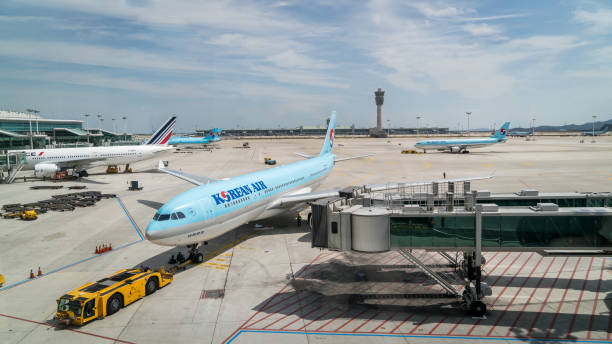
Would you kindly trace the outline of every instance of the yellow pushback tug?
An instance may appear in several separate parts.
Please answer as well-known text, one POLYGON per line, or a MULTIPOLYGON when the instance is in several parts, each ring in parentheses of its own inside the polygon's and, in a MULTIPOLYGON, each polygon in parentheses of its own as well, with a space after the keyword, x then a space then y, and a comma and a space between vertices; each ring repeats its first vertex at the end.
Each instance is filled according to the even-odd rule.
POLYGON ((56 316, 59 323, 67 325, 82 325, 92 320, 110 315, 147 295, 154 293, 157 289, 165 286, 172 281, 173 275, 161 268, 156 271, 136 269, 125 269, 99 281, 86 284, 73 291, 69 292, 57 299, 58 306, 56 316))

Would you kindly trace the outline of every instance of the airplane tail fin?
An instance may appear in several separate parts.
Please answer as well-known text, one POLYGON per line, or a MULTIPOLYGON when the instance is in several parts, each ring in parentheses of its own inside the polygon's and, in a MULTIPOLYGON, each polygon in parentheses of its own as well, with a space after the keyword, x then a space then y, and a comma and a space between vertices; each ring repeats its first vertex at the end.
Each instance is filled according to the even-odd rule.
POLYGON ((328 126, 324 144, 319 155, 321 156, 327 154, 331 153, 333 145, 335 132, 336 112, 337 111, 332 111, 328 126))
POLYGON ((501 127, 500 129, 496 131, 494 135, 491 136, 492 138, 505 139, 507 134, 510 123, 511 122, 505 122, 501 127))
POLYGON ((174 130, 176 122, 176 116, 171 116, 144 144, 148 145, 167 145, 174 130))

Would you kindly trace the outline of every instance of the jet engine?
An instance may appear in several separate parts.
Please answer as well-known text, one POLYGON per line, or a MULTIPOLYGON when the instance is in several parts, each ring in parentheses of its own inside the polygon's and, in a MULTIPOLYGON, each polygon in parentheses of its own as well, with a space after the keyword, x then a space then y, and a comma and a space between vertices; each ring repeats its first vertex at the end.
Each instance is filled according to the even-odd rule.
POLYGON ((460 151, 460 147, 456 146, 451 146, 450 149, 451 152, 455 153, 460 151))
POLYGON ((43 177, 52 177, 55 173, 56 172, 60 171, 60 168, 55 164, 45 163, 42 163, 35 165, 35 173, 34 171, 35 176, 40 178, 43 177))

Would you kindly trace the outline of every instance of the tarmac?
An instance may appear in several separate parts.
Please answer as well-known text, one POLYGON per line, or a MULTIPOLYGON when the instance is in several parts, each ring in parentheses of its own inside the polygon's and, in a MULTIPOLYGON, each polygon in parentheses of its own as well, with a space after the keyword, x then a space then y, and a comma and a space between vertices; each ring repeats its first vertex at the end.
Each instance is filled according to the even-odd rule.
MULTIPOLYGON (((86 190, 117 194, 117 199, 103 199, 94 205, 69 212, 48 212, 32 222, 0 218, 0 272, 7 279, 0 291, 0 343, 57 343, 76 342, 99 343, 347 343, 429 343, 570 342, 612 343, 612 259, 599 257, 543 257, 531 252, 487 252, 484 273, 494 293, 485 300, 490 309, 485 319, 473 319, 451 302, 420 300, 378 300, 366 305, 351 305, 345 296, 356 290, 385 294, 409 291, 430 291, 440 287, 407 263, 396 251, 374 254, 311 249, 309 228, 296 225, 296 212, 244 225, 201 248, 206 261, 176 274, 173 283, 108 317, 79 327, 58 328, 53 321, 57 297, 86 283, 104 278, 120 269, 143 266, 155 268, 166 264, 171 255, 187 249, 158 246, 143 239, 142 233, 159 206, 181 192, 192 188, 191 184, 155 171, 156 159, 132 164, 133 174, 105 174, 103 167, 89 170, 90 176, 79 181, 58 182, 64 190, 29 190, 32 185, 57 185, 51 182, 17 180, 11 185, 0 185, 0 205, 49 199, 51 195, 71 192, 69 185, 86 185, 86 190), (112 243, 113 250, 100 255, 94 253, 96 246, 112 243), (144 188, 140 191, 127 191, 128 181, 138 180, 144 188), (368 275, 367 283, 356 280, 353 271, 368 275), (36 273, 39 266, 44 275, 29 280, 30 268, 36 273)), ((534 189, 547 192, 580 191, 612 191, 612 137, 606 136, 580 143, 581 137, 536 137, 535 142, 513 137, 506 143, 474 150, 469 154, 432 153, 414 155, 400 154, 401 149, 414 149, 415 138, 380 139, 336 137, 334 151, 340 157, 376 153, 374 157, 338 162, 320 189, 369 184, 437 179, 486 175, 495 170, 494 179, 473 182, 472 189, 506 192, 534 189)), ((158 159, 169 161, 169 168, 216 178, 225 178, 271 167, 263 164, 264 157, 272 157, 281 165, 303 159, 292 153, 318 154, 324 139, 249 139, 220 141, 213 150, 189 149, 165 153, 158 159), (252 148, 241 148, 246 140, 252 148)), ((443 265, 443 258, 434 252, 415 251, 425 263, 443 265)), ((22 175, 31 176, 33 171, 24 171, 22 175)))

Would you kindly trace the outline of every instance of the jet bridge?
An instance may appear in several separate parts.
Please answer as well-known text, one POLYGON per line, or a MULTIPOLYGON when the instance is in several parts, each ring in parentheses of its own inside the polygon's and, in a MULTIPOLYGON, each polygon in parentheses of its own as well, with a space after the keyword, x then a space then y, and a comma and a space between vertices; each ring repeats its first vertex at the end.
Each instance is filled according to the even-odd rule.
POLYGON ((475 191, 463 194, 459 203, 452 192, 446 191, 443 197, 432 192, 414 193, 388 192, 384 194, 373 194, 357 187, 340 193, 344 198, 325 199, 311 204, 312 246, 338 250, 350 250, 375 253, 396 250, 434 279, 451 295, 459 296, 458 292, 441 276, 409 253, 413 249, 422 249, 439 252, 458 267, 458 262, 445 252, 463 252, 463 262, 460 268, 466 282, 466 288, 461 296, 465 304, 474 314, 481 315, 487 310, 481 299, 491 290, 480 281, 481 251, 535 251, 541 254, 549 252, 561 253, 612 255, 612 208, 602 205, 610 205, 610 193, 573 193, 539 194, 532 190, 514 194, 492 194, 475 191), (499 206, 497 202, 504 204, 534 204, 530 205, 499 206), (601 205, 597 207, 573 206, 587 204, 601 205))

